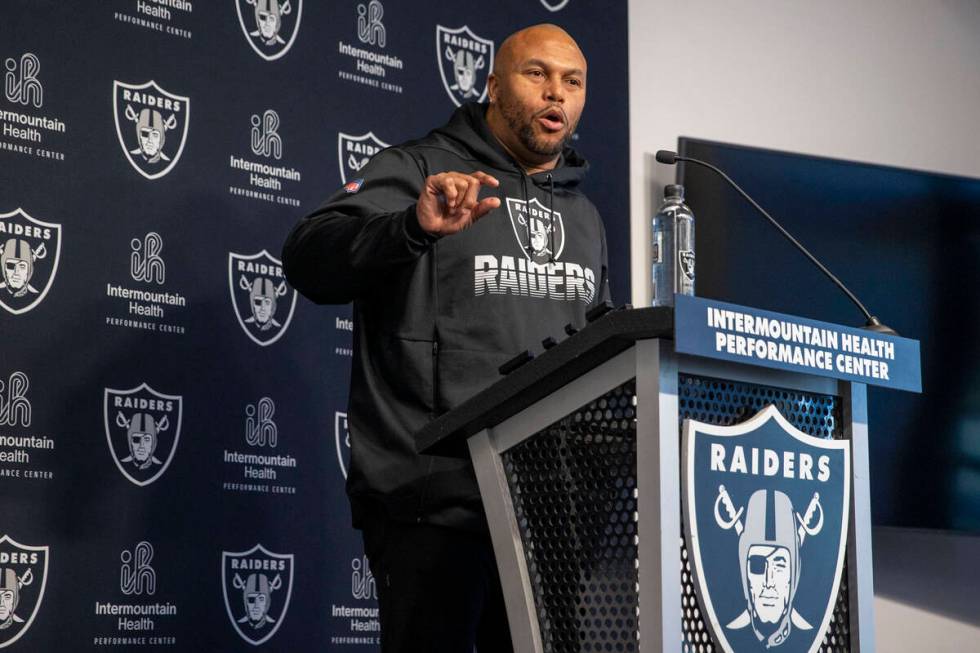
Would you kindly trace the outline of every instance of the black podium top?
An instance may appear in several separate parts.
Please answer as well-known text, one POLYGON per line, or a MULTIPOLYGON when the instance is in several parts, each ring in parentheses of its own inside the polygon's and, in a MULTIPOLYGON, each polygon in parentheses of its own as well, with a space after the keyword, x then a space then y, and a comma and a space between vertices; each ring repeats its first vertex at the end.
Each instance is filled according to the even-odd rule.
POLYGON ((465 439, 481 430, 499 423, 531 405, 633 345, 636 340, 673 336, 673 310, 669 308, 645 308, 610 311, 581 330, 518 368, 492 385, 428 424, 415 435, 416 449, 421 453, 457 457, 469 457, 465 439))

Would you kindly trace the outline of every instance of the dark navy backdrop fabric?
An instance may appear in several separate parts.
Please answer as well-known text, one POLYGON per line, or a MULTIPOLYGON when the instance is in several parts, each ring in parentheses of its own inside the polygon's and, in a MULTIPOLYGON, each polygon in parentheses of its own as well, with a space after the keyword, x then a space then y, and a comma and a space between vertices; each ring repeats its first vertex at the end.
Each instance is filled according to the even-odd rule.
MULTIPOLYGON (((12 267, 19 251, 30 251, 32 275, 28 283, 5 275, 0 294, 0 559, 19 580, 15 618, 0 631, 0 645, 23 651, 105 650, 250 651, 375 650, 374 590, 344 494, 344 420, 351 349, 350 309, 296 301, 275 270, 282 242, 292 225, 341 184, 338 135, 373 137, 389 145, 422 135, 451 115, 454 79, 441 78, 436 41, 437 25, 499 43, 516 28, 547 20, 565 26, 590 58, 589 101, 575 144, 593 163, 586 190, 606 218, 614 297, 628 301, 627 3, 540 0, 443 3, 296 0, 258 3, 280 15, 279 32, 268 46, 256 35, 255 8, 240 0, 244 29, 233 1, 127 0, 78 3, 16 0, 4 3, 0 31, 5 93, 0 98, 0 242, 12 267), (113 454, 108 442, 126 443, 132 429, 155 437, 157 448, 143 471, 139 455, 113 454), (163 133, 162 158, 137 137, 140 127, 163 133), (262 593, 266 611, 247 613, 245 594, 262 593), (271 320, 248 308, 257 300, 276 307, 271 320), (61 225, 60 240, 44 237, 42 222, 61 225), (48 547, 46 556, 30 556, 31 547, 48 547), (147 85, 143 96, 122 89, 147 85)), ((479 91, 484 83, 489 61, 475 72, 479 91)))

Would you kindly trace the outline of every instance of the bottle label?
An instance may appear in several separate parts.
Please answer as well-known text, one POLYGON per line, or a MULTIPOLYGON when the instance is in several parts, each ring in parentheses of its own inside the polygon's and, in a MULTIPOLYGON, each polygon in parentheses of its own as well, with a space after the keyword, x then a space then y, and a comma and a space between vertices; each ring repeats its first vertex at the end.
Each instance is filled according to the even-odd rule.
POLYGON ((680 250, 678 253, 678 258, 681 274, 693 283, 695 276, 695 253, 691 250, 680 250))
POLYGON ((663 231, 657 231, 654 232, 654 237, 652 245, 652 263, 663 263, 663 231))

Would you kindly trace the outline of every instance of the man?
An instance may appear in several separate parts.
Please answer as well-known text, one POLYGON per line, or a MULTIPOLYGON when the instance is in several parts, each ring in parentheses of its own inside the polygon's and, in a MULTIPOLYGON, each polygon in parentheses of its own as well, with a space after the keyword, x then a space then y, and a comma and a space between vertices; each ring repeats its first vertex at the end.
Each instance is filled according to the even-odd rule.
POLYGON ((355 526, 363 530, 366 552, 378 586, 383 651, 468 652, 502 652, 511 648, 493 554, 473 470, 468 461, 417 454, 412 435, 429 421, 499 379, 498 365, 570 323, 583 325, 586 310, 608 297, 605 233, 597 210, 576 188, 586 171, 587 163, 567 145, 585 105, 587 62, 573 39, 557 26, 539 25, 515 33, 503 42, 488 80, 489 105, 466 104, 454 113, 449 123, 421 139, 381 151, 362 171, 363 179, 353 180, 295 228, 285 244, 283 259, 287 279, 300 292, 319 303, 354 302, 355 326, 349 416, 351 459, 348 486, 355 526))

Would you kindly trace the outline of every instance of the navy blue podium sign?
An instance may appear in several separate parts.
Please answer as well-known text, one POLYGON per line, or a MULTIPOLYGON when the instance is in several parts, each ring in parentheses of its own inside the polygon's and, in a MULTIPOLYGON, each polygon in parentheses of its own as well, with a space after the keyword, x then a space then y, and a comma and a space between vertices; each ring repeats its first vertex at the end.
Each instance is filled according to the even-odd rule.
POLYGON ((796 429, 771 404, 747 421, 728 428, 685 419, 683 434, 684 520, 696 586, 705 614, 724 652, 760 652, 775 648, 782 653, 813 653, 819 648, 833 612, 843 566, 850 500, 850 441, 815 438, 796 429))
POLYGON ((675 295, 675 347, 677 352, 881 386, 901 390, 921 392, 919 341, 815 320, 684 295, 675 295))

